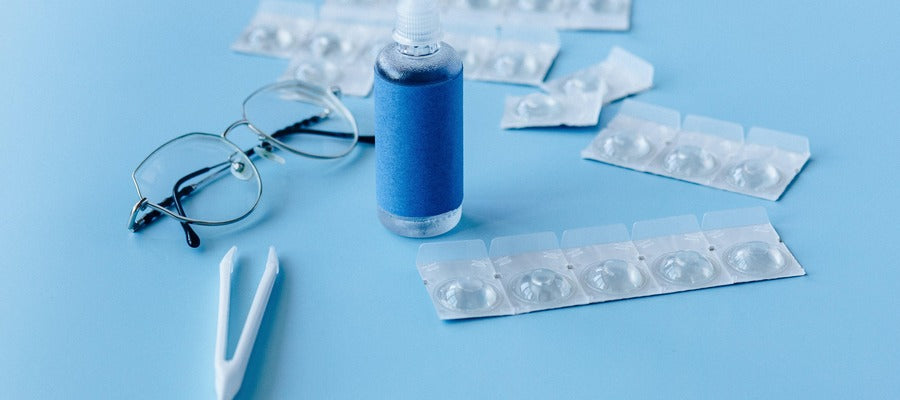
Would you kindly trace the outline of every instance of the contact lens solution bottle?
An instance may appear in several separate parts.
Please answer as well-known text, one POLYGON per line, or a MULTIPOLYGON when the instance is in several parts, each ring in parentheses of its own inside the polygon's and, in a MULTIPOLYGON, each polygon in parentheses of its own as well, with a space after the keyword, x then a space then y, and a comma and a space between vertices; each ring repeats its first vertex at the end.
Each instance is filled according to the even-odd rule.
POLYGON ((459 56, 452 47, 441 41, 442 33, 437 2, 433 0, 398 0, 397 19, 393 36, 395 43, 386 46, 377 57, 374 83, 376 155, 376 194, 379 218, 383 225, 396 234, 409 237, 431 237, 445 233, 457 225, 460 219, 463 194, 463 67, 459 56))

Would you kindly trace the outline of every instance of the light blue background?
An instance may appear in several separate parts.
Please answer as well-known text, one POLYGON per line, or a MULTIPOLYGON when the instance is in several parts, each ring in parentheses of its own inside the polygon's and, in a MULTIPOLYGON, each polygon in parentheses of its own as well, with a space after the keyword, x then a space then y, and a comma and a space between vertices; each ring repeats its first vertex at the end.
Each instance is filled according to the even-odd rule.
MULTIPOLYGON (((126 230, 126 219, 136 197, 129 174, 145 155, 166 140, 189 131, 219 132, 240 115, 240 100, 253 89, 278 77, 287 62, 232 53, 227 47, 252 16, 257 1, 224 2, 202 1, 79 2, 6 0, 0 12, 0 188, 0 398, 213 399, 213 352, 220 257, 235 243, 241 250, 233 295, 237 330, 261 274, 268 244, 278 247, 282 270, 239 398, 876 398, 900 398, 900 323, 898 319, 898 128, 900 124, 900 4, 884 1, 636 1, 630 33, 565 32, 552 79, 601 60, 617 44, 651 61, 656 67, 656 88, 636 98, 691 113, 809 135, 813 158, 780 201, 771 202, 579 159, 579 152, 594 135, 591 129, 498 130, 504 96, 531 92, 529 88, 466 81, 466 194, 464 222, 444 239, 474 239, 638 220, 750 206, 765 206, 778 230, 809 276, 506 317, 451 323, 439 322, 413 264, 420 241, 393 237, 375 220, 373 148, 362 146, 347 160, 332 162, 289 158, 286 166, 260 162, 265 189, 260 210, 239 226, 198 230, 205 243, 199 251, 186 247, 177 224, 169 220, 135 236, 126 230)), ((371 128, 371 100, 347 100, 366 130, 371 128)), ((606 122, 617 107, 602 113, 606 122)))

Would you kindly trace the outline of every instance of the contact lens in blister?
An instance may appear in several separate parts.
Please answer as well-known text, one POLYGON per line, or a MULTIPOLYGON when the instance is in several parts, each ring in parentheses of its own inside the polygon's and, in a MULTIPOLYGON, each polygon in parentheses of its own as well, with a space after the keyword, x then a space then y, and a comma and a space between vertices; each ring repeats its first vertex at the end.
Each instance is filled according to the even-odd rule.
POLYGON ((518 9, 525 11, 549 11, 551 12, 560 10, 562 5, 562 0, 518 0, 516 3, 518 9))
POLYGON ((336 34, 332 32, 319 32, 310 39, 309 48, 312 54, 318 57, 327 57, 341 53, 341 47, 342 45, 340 37, 336 34))
POLYGON ((615 13, 621 11, 625 6, 626 0, 581 0, 578 2, 580 10, 598 13, 615 13))
POLYGON ((712 173, 715 169, 717 164, 714 156, 708 152, 699 147, 691 145, 684 145, 676 148, 664 157, 663 167, 667 172, 675 176, 691 177, 706 176, 712 173))
POLYGON ((516 107, 516 114, 523 118, 546 118, 555 116, 559 114, 561 110, 560 102, 552 97, 542 93, 532 93, 522 98, 516 107))
POLYGON ((515 297, 521 301, 534 304, 543 303, 550 303, 563 300, 571 296, 574 291, 574 287, 568 278, 550 269, 542 268, 521 275, 514 279, 510 286, 510 290, 515 297))
POLYGON ((716 271, 715 267, 709 259, 696 251, 690 250, 683 250, 670 253, 660 256, 654 265, 657 273, 665 280, 671 283, 686 286, 691 286, 704 284, 713 280, 716 275, 716 271))
POLYGON ((246 36, 246 41, 249 46, 255 49, 266 50, 282 50, 287 49, 293 45, 294 41, 294 37, 289 31, 273 26, 257 26, 250 30, 246 36))
POLYGON ((649 154, 651 150, 651 145, 645 136, 636 133, 628 132, 618 132, 606 138, 602 142, 602 150, 605 155, 610 158, 622 161, 632 161, 641 159, 649 154))
POLYGON ((742 162, 734 166, 730 169, 726 178, 730 185, 738 188, 756 191, 762 191, 770 189, 776 186, 781 180, 781 174, 775 166, 764 160, 756 159, 742 162))
POLYGON ((565 81, 562 86, 563 91, 568 94, 573 94, 598 91, 600 88, 600 81, 597 74, 584 73, 570 78, 565 81))
POLYGON ((785 269, 788 263, 787 259, 780 249, 765 242, 759 241, 752 241, 733 246, 725 252, 724 260, 727 265, 734 270, 741 273, 754 276, 763 276, 775 274, 785 269))
POLYGON ((633 292, 642 288, 645 284, 646 280, 643 274, 636 266, 621 259, 610 259, 588 266, 583 273, 583 279, 590 288, 600 292, 616 294, 624 294, 633 292))
POLYGON ((310 82, 314 82, 325 85, 330 85, 335 83, 341 77, 341 71, 339 67, 333 63, 329 62, 319 62, 311 61, 309 62, 303 62, 298 65, 295 70, 295 78, 302 81, 310 82))
POLYGON ((500 297, 497 290, 491 285, 479 278, 473 277, 453 279, 441 285, 435 293, 438 302, 447 309, 466 312, 473 312, 489 310, 498 304, 500 297))
POLYGON ((471 9, 483 10, 488 9, 496 9, 500 8, 501 4, 501 0, 463 0, 459 3, 464 7, 471 9))
POLYGON ((521 52, 511 52, 501 54, 496 58, 493 64, 494 73, 502 77, 523 76, 527 76, 535 74, 538 69, 538 61, 533 55, 521 52))
POLYGON ((481 60, 479 58, 476 52, 464 49, 458 50, 458 54, 463 63, 464 71, 471 71, 478 66, 481 60))

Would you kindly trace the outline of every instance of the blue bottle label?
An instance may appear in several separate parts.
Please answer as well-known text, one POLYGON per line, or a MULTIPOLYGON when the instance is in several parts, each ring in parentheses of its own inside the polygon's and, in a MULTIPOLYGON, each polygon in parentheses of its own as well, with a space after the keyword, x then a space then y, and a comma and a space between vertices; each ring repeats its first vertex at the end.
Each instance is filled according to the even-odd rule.
POLYGON ((429 217, 452 211, 461 205, 463 198, 463 81, 461 73, 450 80, 422 85, 404 85, 385 79, 377 73, 374 85, 376 153, 376 195, 379 206, 389 213, 404 217, 429 217))

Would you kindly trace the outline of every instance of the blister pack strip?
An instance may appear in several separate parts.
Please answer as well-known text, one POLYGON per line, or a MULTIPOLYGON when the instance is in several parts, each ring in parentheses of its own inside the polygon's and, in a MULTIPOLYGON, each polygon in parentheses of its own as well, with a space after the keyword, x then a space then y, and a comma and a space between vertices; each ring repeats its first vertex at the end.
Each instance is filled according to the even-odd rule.
POLYGON ((613 47, 604 61, 573 73, 547 82, 541 85, 545 93, 532 93, 525 96, 507 96, 500 126, 504 129, 532 127, 567 126, 592 126, 598 123, 600 112, 603 105, 650 88, 653 83, 654 68, 649 62, 619 47, 613 47))
MULTIPOLYGON (((311 4, 279 1, 263 1, 251 22, 232 45, 232 49, 247 53, 293 59, 281 78, 298 79, 339 86, 345 94, 364 96, 370 92, 374 75, 373 68, 378 52, 391 41, 394 7, 388 6, 390 19, 379 18, 374 9, 371 17, 357 9, 352 12, 339 12, 342 8, 322 6, 317 20, 315 6, 311 4)), ((501 27, 446 23, 444 40, 458 52, 464 64, 465 79, 540 86, 559 52, 559 37, 554 29, 506 25, 501 27)))
POLYGON ((377 25, 321 20, 315 18, 315 9, 312 4, 274 1, 261 2, 257 14, 232 47, 234 50, 256 54, 291 58, 291 63, 280 79, 296 79, 315 83, 325 86, 337 86, 344 94, 365 97, 371 90, 374 78, 373 66, 378 52, 391 41, 391 27, 387 25, 377 25))
POLYGON ((559 51, 559 36, 555 30, 550 29, 505 25, 498 30, 462 25, 447 25, 444 40, 458 52, 464 64, 465 79, 537 86, 542 84, 559 51))
MULTIPOLYGON (((631 0, 441 0, 442 20, 449 23, 479 21, 486 25, 496 26, 510 23, 549 27, 559 29, 598 30, 627 30, 630 26, 631 0)), ((322 16, 364 15, 371 19, 392 20, 396 0, 325 0, 322 6, 322 16)))
POLYGON ((690 215, 636 222, 630 235, 623 224, 566 230, 558 242, 555 233, 549 232, 494 238, 489 253, 482 240, 427 243, 420 246, 417 267, 440 319, 456 319, 517 314, 556 308, 692 290, 738 283, 805 275, 805 272, 774 230, 763 207, 712 212, 704 214, 702 229, 695 216, 690 215))
POLYGON ((289 58, 298 51, 315 26, 316 22, 316 7, 311 3, 305 3, 281 1, 261 1, 255 15, 232 45, 232 50, 245 53, 284 58, 289 58))
POLYGON ((325 21, 319 21, 309 35, 305 45, 300 47, 293 56, 287 70, 282 74, 282 79, 294 79, 316 83, 327 86, 338 86, 343 94, 364 97, 370 93, 374 80, 374 64, 379 51, 392 41, 390 27, 325 21))
POLYGON ((634 101, 626 101, 618 113, 581 153, 582 157, 624 167, 775 201, 779 198, 811 156, 807 137, 756 127, 750 128, 745 138, 743 128, 738 124, 689 114, 682 120, 678 111, 634 101))

